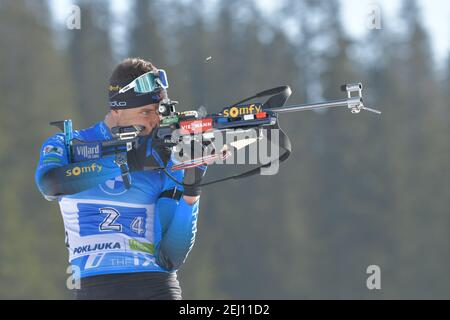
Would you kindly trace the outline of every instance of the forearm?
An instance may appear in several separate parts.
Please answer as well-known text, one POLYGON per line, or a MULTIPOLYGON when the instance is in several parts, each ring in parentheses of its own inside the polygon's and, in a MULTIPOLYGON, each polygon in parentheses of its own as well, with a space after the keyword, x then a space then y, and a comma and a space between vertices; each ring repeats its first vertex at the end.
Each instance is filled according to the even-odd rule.
POLYGON ((63 195, 68 195, 78 193, 86 190, 115 177, 120 176, 120 169, 114 162, 113 156, 101 159, 77 163, 68 164, 61 166, 44 166, 37 169, 35 177, 36 183, 41 193, 47 198, 63 195))
POLYGON ((183 197, 178 203, 172 218, 166 230, 163 235, 161 241, 156 245, 157 259, 158 264, 170 271, 178 269, 184 262, 193 246, 195 239, 197 228, 197 219, 198 215, 199 201, 192 204, 189 204, 183 197))
POLYGON ((200 197, 200 196, 193 197, 191 196, 183 196, 183 198, 187 204, 192 205, 198 201, 200 197))

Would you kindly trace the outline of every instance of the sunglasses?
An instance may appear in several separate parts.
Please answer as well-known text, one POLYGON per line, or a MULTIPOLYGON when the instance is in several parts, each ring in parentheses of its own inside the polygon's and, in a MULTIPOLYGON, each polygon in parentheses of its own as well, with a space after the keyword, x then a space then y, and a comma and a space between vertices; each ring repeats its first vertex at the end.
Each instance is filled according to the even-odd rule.
POLYGON ((165 89, 169 88, 167 76, 165 70, 159 69, 156 71, 151 71, 140 76, 121 89, 113 96, 110 98, 113 98, 118 95, 126 92, 134 88, 134 93, 149 93, 153 92, 158 89, 165 89))

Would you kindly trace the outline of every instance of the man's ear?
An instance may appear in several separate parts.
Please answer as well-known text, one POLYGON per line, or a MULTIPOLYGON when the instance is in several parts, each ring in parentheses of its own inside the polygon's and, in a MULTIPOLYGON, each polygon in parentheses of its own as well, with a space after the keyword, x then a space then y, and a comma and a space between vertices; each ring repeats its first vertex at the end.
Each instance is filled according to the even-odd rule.
POLYGON ((106 117, 106 118, 111 126, 116 126, 120 119, 120 110, 116 110, 112 109, 111 111, 110 109, 106 117))
POLYGON ((120 119, 122 110, 113 109, 109 112, 111 112, 111 115, 114 120, 118 121, 120 119))

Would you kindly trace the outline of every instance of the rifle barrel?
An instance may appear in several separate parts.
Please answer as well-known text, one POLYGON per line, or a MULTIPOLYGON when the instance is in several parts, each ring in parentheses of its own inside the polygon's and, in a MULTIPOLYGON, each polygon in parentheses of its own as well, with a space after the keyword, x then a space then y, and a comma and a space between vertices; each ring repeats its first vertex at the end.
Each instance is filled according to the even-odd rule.
POLYGON ((319 103, 309 104, 297 105, 275 108, 271 108, 266 111, 272 111, 278 113, 287 113, 300 111, 304 111, 318 109, 326 108, 339 107, 349 107, 349 99, 338 99, 340 100, 335 100, 319 103))

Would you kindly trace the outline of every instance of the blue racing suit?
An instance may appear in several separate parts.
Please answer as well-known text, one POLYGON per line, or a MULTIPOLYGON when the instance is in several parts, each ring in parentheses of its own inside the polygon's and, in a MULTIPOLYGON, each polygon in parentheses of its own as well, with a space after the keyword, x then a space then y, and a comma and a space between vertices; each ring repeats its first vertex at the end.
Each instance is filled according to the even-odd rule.
MULTIPOLYGON (((118 166, 114 162, 114 156, 78 163, 69 163, 63 134, 56 134, 45 141, 42 147, 39 162, 35 176, 36 185, 47 200, 58 200, 64 223, 67 247, 69 251, 69 263, 79 268, 81 278, 97 275, 142 272, 175 272, 185 260, 194 243, 196 231, 199 201, 192 205, 187 204, 182 197, 178 200, 169 198, 160 198, 161 192, 177 188, 182 191, 182 187, 175 184, 161 170, 155 170, 131 172, 131 189, 125 189, 118 166)), ((89 128, 74 132, 74 138, 88 142, 109 140, 113 138, 108 126, 102 121, 89 128)), ((180 181, 183 177, 183 170, 170 173, 180 181)))

